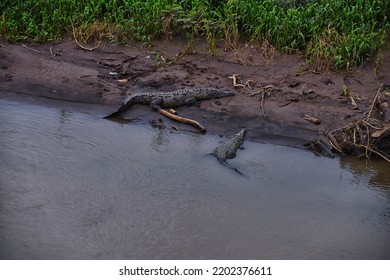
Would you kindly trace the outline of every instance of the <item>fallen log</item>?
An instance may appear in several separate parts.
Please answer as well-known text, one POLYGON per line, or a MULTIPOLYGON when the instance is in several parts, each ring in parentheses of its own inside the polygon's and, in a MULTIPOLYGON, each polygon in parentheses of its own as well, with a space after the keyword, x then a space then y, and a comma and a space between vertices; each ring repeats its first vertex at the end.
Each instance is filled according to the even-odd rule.
POLYGON ((303 118, 308 121, 316 125, 318 125, 322 122, 320 120, 314 117, 310 116, 306 114, 305 114, 303 118))
POLYGON ((206 128, 198 122, 194 120, 178 116, 160 108, 159 113, 173 120, 183 123, 191 125, 197 128, 201 133, 205 133, 206 132, 206 128))
POLYGON ((385 137, 390 134, 390 123, 388 123, 385 127, 380 130, 378 130, 372 133, 371 137, 376 138, 385 137))

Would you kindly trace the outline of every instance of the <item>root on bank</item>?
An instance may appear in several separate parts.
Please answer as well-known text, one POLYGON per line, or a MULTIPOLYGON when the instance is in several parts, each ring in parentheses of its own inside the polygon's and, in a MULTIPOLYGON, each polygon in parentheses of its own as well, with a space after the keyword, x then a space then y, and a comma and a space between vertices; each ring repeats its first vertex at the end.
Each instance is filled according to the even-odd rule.
POLYGON ((383 159, 390 163, 390 113, 385 95, 382 90, 384 85, 381 85, 373 99, 368 110, 361 119, 358 119, 346 126, 332 131, 328 135, 328 139, 333 148, 340 153, 348 154, 352 154, 369 159, 372 157, 378 157, 383 159))

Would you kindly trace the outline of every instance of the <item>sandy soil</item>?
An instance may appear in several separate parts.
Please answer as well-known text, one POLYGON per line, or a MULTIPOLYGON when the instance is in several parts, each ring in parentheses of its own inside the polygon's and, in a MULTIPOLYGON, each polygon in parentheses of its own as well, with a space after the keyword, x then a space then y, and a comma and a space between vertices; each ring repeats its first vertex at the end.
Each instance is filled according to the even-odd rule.
MULTIPOLYGON (((186 52, 187 46, 186 42, 178 37, 173 40, 154 42, 149 49, 137 43, 124 46, 113 46, 103 45, 92 51, 85 50, 70 39, 58 44, 50 43, 44 45, 0 42, 0 91, 24 94, 54 99, 105 104, 107 114, 115 110, 127 91, 134 92, 142 90, 159 90, 168 91, 186 87, 214 87, 233 89, 231 76, 236 73, 239 83, 250 81, 247 87, 234 88, 237 96, 213 100, 203 101, 199 106, 183 107, 177 109, 180 116, 192 118, 203 124, 208 132, 222 135, 233 133, 245 126, 248 130, 248 138, 254 141, 282 144, 302 147, 305 142, 316 139, 325 133, 348 124, 353 120, 362 117, 376 93, 380 82, 390 88, 390 48, 383 49, 382 68, 376 77, 374 73, 375 59, 367 63, 353 73, 343 74, 320 74, 305 64, 305 59, 296 55, 280 55, 255 45, 243 45, 238 52, 225 51, 222 42, 217 48, 217 55, 212 58, 207 51, 207 47, 204 42, 195 42, 191 53, 186 52), (357 107, 352 106, 351 99, 342 94, 343 84, 347 84, 355 99, 357 107), (321 123, 316 125, 304 119, 305 114, 317 118, 321 123)), ((167 129, 175 128, 188 130, 194 130, 186 125, 174 123, 145 106, 136 106, 123 116, 135 122, 161 124, 167 129)))

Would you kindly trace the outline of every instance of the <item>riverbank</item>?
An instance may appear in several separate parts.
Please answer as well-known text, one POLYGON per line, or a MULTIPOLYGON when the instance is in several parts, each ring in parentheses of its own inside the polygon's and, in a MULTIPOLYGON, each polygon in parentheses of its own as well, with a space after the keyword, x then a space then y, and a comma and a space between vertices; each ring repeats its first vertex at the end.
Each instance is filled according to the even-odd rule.
MULTIPOLYGON (((156 90, 168 91, 188 87, 217 87, 236 91, 236 96, 202 102, 200 106, 182 107, 177 110, 180 116, 192 118, 203 124, 209 132, 222 135, 232 133, 243 127, 248 128, 248 137, 253 141, 302 146, 307 142, 318 139, 330 132, 346 126, 364 117, 382 84, 381 103, 388 103, 390 98, 388 94, 383 94, 390 86, 390 47, 384 47, 379 56, 367 62, 353 73, 321 73, 306 63, 305 59, 297 55, 280 55, 269 46, 249 45, 241 45, 236 52, 226 51, 222 43, 216 45, 216 56, 209 56, 207 42, 199 40, 189 46, 186 40, 180 37, 176 37, 171 40, 152 41, 150 48, 143 47, 141 43, 134 43, 121 46, 111 46, 103 43, 97 47, 80 45, 70 39, 57 43, 36 44, 18 43, 13 44, 0 42, 0 91, 17 93, 63 100, 103 104, 107 105, 107 114, 116 109, 127 91, 156 90), (316 119, 321 123, 315 124, 308 120, 308 116, 316 119), (233 76, 237 78, 237 85, 233 86, 233 76)), ((147 123, 162 119, 166 129, 191 129, 186 126, 171 122, 145 106, 136 106, 123 117, 134 121, 147 123)), ((389 122, 384 115, 383 123, 389 122)))

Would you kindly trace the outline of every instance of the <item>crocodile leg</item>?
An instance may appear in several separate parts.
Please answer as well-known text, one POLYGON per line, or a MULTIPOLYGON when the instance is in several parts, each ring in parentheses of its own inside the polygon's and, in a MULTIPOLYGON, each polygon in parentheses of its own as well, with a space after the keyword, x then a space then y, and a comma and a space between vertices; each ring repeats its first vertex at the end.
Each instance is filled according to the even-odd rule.
POLYGON ((197 99, 193 97, 189 97, 191 98, 187 98, 185 101, 185 103, 187 106, 191 106, 196 104, 197 100, 197 99))
POLYGON ((161 109, 161 106, 163 102, 163 98, 161 97, 156 97, 155 100, 154 98, 150 104, 151 109, 157 111, 161 109))
POLYGON ((129 106, 127 104, 123 104, 118 110, 104 117, 106 119, 119 116, 120 114, 126 110, 129 106))

